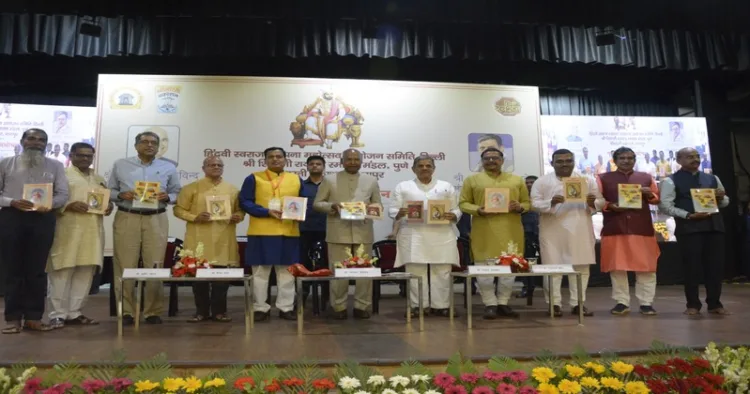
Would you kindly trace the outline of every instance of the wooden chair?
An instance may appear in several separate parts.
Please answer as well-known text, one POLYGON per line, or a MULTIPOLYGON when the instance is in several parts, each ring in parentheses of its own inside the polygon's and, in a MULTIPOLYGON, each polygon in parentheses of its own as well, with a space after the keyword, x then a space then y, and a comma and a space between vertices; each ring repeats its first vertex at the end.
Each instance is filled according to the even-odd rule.
MULTIPOLYGON (((382 273, 401 272, 405 271, 403 267, 395 268, 395 260, 397 252, 397 245, 395 240, 382 240, 373 244, 373 256, 378 258, 378 265, 381 269, 382 273)), ((379 314, 379 302, 381 295, 382 280, 373 280, 373 295, 372 300, 373 304, 373 314, 379 314)), ((399 281, 399 285, 400 295, 409 296, 405 294, 405 284, 399 281)))

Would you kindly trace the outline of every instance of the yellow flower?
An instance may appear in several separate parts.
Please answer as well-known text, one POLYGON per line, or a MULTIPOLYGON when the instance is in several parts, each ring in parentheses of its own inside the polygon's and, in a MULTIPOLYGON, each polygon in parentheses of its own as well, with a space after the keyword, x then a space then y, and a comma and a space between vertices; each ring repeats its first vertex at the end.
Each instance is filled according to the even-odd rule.
POLYGON ((584 387, 597 389, 601 387, 599 382, 596 378, 588 377, 582 377, 580 381, 581 385, 584 387))
POLYGON ((184 386, 185 382, 185 380, 181 378, 165 378, 162 383, 163 385, 163 389, 169 392, 175 392, 179 390, 184 386))
POLYGON ((578 366, 570 365, 569 364, 565 366, 568 375, 574 378, 577 378, 581 376, 585 373, 584 369, 578 366))
POLYGON ((601 383, 605 388, 609 388, 615 390, 621 390, 624 386, 623 382, 620 380, 616 378, 607 377, 603 377, 602 379, 601 377, 601 383))
POLYGON ((136 391, 137 392, 151 391, 152 390, 156 388, 160 385, 158 382, 152 382, 149 380, 145 380, 147 381, 139 381, 135 383, 136 391))
POLYGON ((644 382, 637 382, 633 381, 635 382, 629 382, 625 384, 625 390, 627 394, 648 394, 650 391, 644 382))
POLYGON ((541 383, 537 388, 539 394, 559 394, 558 390, 554 385, 546 383, 541 383))
POLYGON ((204 388, 215 387, 222 387, 226 385, 226 383, 224 379, 219 378, 215 378, 213 379, 208 381, 204 384, 204 388))
POLYGON ((548 383, 552 378, 556 377, 556 376, 552 369, 545 367, 537 367, 532 370, 532 376, 540 383, 548 383))
POLYGON ((616 373, 620 375, 624 375, 629 373, 633 371, 634 367, 633 365, 625 363, 620 361, 616 361, 611 364, 611 369, 616 373))
POLYGON ((588 362, 583 366, 594 371, 595 373, 600 374, 604 373, 607 369, 602 365, 598 363, 590 362, 588 362))
POLYGON ((581 386, 578 382, 569 380, 564 378, 557 386, 560 391, 565 394, 577 394, 581 392, 581 386))
POLYGON ((192 376, 187 379, 186 379, 184 387, 186 392, 191 393, 195 392, 196 391, 202 387, 202 383, 201 380, 193 376, 192 376))

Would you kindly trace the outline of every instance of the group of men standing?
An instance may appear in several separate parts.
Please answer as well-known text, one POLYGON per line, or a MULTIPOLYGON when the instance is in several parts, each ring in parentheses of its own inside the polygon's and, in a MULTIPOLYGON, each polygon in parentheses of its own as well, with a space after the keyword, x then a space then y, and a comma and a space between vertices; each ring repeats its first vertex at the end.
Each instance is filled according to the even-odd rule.
MULTIPOLYGON (((71 168, 44 156, 48 135, 41 129, 28 129, 22 136, 23 153, 0 161, 0 251, 6 270, 5 318, 8 325, 2 332, 8 334, 29 330, 46 331, 68 325, 98 324, 81 313, 95 271, 103 261, 104 228, 102 215, 91 214, 85 197, 92 188, 107 187, 111 193, 107 216, 117 207, 113 225, 115 289, 117 295, 124 291, 123 323, 133 323, 133 285, 121 289, 119 279, 126 268, 162 266, 167 245, 168 229, 167 206, 174 203, 174 215, 188 223, 184 247, 193 251, 202 243, 205 258, 222 268, 240 265, 235 226, 248 214, 246 261, 252 268, 256 321, 269 319, 268 289, 271 272, 275 272, 278 292, 275 304, 282 319, 294 320, 295 280, 286 267, 299 261, 315 244, 326 241, 329 265, 346 259, 362 247, 369 252, 374 241, 373 220, 344 220, 340 218, 341 202, 382 203, 377 179, 361 172, 362 153, 352 148, 341 153, 343 171, 324 177, 325 159, 317 155, 307 158, 308 180, 285 170, 287 152, 275 146, 264 150, 266 169, 247 176, 240 190, 223 179, 224 164, 219 157, 207 157, 202 164, 205 177, 182 188, 174 164, 156 158, 160 140, 157 134, 146 131, 135 137, 136 156, 115 161, 108 183, 90 169, 95 149, 87 143, 75 143, 70 150, 71 168), (303 223, 282 219, 283 197, 308 197, 309 215, 303 223), (24 184, 51 183, 53 192, 51 209, 40 207, 23 198, 24 184), (159 182, 158 205, 151 209, 134 206, 135 189, 138 182, 159 182), (229 195, 232 211, 229 220, 212 220, 205 203, 207 196, 229 195), (51 307, 49 325, 42 322, 47 293, 51 307)), ((434 178, 435 162, 430 156, 417 156, 412 167, 415 178, 396 185, 388 215, 398 222, 396 266, 423 278, 423 301, 433 315, 448 316, 452 265, 459 265, 456 224, 463 214, 472 215, 471 250, 475 264, 488 264, 514 244, 523 252, 530 229, 522 223, 522 214, 538 213, 538 248, 544 264, 570 264, 583 275, 583 301, 590 265, 595 264, 592 213, 603 212, 601 271, 610 273, 615 304, 610 313, 622 315, 631 310, 627 271, 636 271, 636 295, 642 315, 656 314, 653 304, 656 282, 656 262, 659 254, 648 204, 657 204, 677 221, 677 240, 685 256, 687 315, 697 315, 702 307, 698 294, 698 276, 704 270, 709 313, 728 314, 720 302, 722 272, 723 250, 723 225, 721 216, 693 212, 690 188, 714 188, 721 207, 729 203, 718 178, 699 171, 700 157, 695 149, 685 148, 676 153, 682 169, 663 181, 661 198, 653 176, 633 170, 637 158, 631 149, 623 147, 612 153, 618 170, 592 179, 577 172, 574 154, 561 148, 552 155, 553 172, 534 181, 502 171, 503 153, 492 147, 481 152, 482 171, 467 178, 459 194, 450 183, 434 178), (441 218, 449 223, 440 225, 416 223, 406 220, 406 201, 447 200, 453 202, 441 218), (640 210, 618 207, 618 184, 640 184, 644 199, 640 210), (510 200, 508 213, 485 212, 484 199, 486 188, 507 188, 510 200), (588 193, 584 203, 565 202, 562 178, 585 177, 588 193)), ((230 322, 226 307, 227 284, 196 282, 193 288, 197 310, 189 322, 230 322)), ((477 279, 487 319, 519 316, 508 304, 514 280, 506 275, 495 284, 492 277, 477 279)), ((163 289, 160 282, 150 282, 146 288, 144 316, 146 323, 161 324, 163 289)), ((370 317, 372 282, 356 281, 353 316, 362 320, 370 317)), ((330 297, 334 318, 347 319, 348 280, 331 282, 330 297)), ((559 277, 545 283, 545 291, 552 292, 555 316, 562 315, 559 277)), ((412 285, 410 314, 417 314, 418 290, 412 285)), ((571 280, 571 312, 577 315, 577 292, 571 280)))

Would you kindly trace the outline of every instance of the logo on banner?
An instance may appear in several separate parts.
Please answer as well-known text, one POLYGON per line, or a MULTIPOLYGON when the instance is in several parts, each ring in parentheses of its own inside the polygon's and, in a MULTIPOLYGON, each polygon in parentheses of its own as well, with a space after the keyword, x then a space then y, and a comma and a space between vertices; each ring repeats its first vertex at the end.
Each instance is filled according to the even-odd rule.
POLYGON ((296 145, 302 148, 306 146, 324 146, 329 149, 343 137, 351 141, 349 148, 361 148, 365 146, 361 139, 364 117, 358 108, 346 102, 340 97, 329 91, 325 91, 311 103, 303 107, 289 127, 293 137, 292 146, 296 145))
POLYGON ((157 109, 158 113, 173 114, 178 111, 179 101, 182 86, 176 85, 160 85, 156 87, 156 101, 157 109))
POLYGON ((495 102, 495 110, 499 113, 504 116, 513 116, 517 115, 521 113, 521 104, 514 98, 504 97, 495 102))
POLYGON ((142 95, 138 90, 127 87, 115 89, 110 98, 110 105, 111 109, 140 109, 142 101, 142 95))

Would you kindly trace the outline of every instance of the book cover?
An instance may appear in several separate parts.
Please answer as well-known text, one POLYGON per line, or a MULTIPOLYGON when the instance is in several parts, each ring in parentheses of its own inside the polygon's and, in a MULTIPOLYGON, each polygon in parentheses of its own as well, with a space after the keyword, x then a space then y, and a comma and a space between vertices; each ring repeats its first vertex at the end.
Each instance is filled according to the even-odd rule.
POLYGON ((510 192, 508 188, 487 188, 485 190, 484 211, 490 213, 509 213, 510 192))
POLYGON ((366 207, 364 202, 341 202, 340 217, 343 220, 362 220, 366 219, 366 207))
POLYGON ((366 218, 376 220, 382 220, 384 216, 384 212, 382 204, 374 203, 372 204, 367 205, 366 210, 366 218))
POLYGON ((427 220, 427 224, 450 224, 450 221, 443 218, 445 213, 450 212, 451 201, 447 200, 428 200, 428 204, 427 213, 428 211, 427 220))
POLYGON ((407 221, 414 223, 424 223, 424 201, 406 201, 407 215, 407 221))
POLYGON ((586 203, 587 186, 586 179, 579 177, 567 177, 563 179, 563 187, 565 202, 576 203, 586 203))
POLYGON ((211 216, 211 221, 231 220, 232 208, 230 196, 226 195, 215 195, 213 196, 206 196, 206 210, 211 216))
POLYGON ((110 190, 105 188, 96 188, 87 192, 86 202, 88 206, 88 213, 104 215, 108 209, 110 197, 110 190))
POLYGON ((53 185, 50 183, 44 183, 42 184, 25 184, 23 190, 23 199, 33 203, 35 207, 31 210, 37 210, 40 206, 51 210, 52 204, 53 185))
POLYGON ((694 210, 697 213, 715 213, 719 211, 716 195, 714 189, 690 189, 694 210))
POLYGON ((295 197, 285 196, 282 200, 282 219, 300 221, 304 221, 306 217, 307 203, 307 198, 303 197, 295 197))
POLYGON ((639 184, 618 184, 618 205, 620 208, 635 209, 639 209, 643 207, 642 191, 641 190, 642 186, 639 184))
POLYGON ((132 203, 133 208, 140 209, 158 209, 159 206, 158 195, 160 188, 160 182, 155 182, 137 181, 135 184, 135 189, 134 191, 135 197, 132 203))

